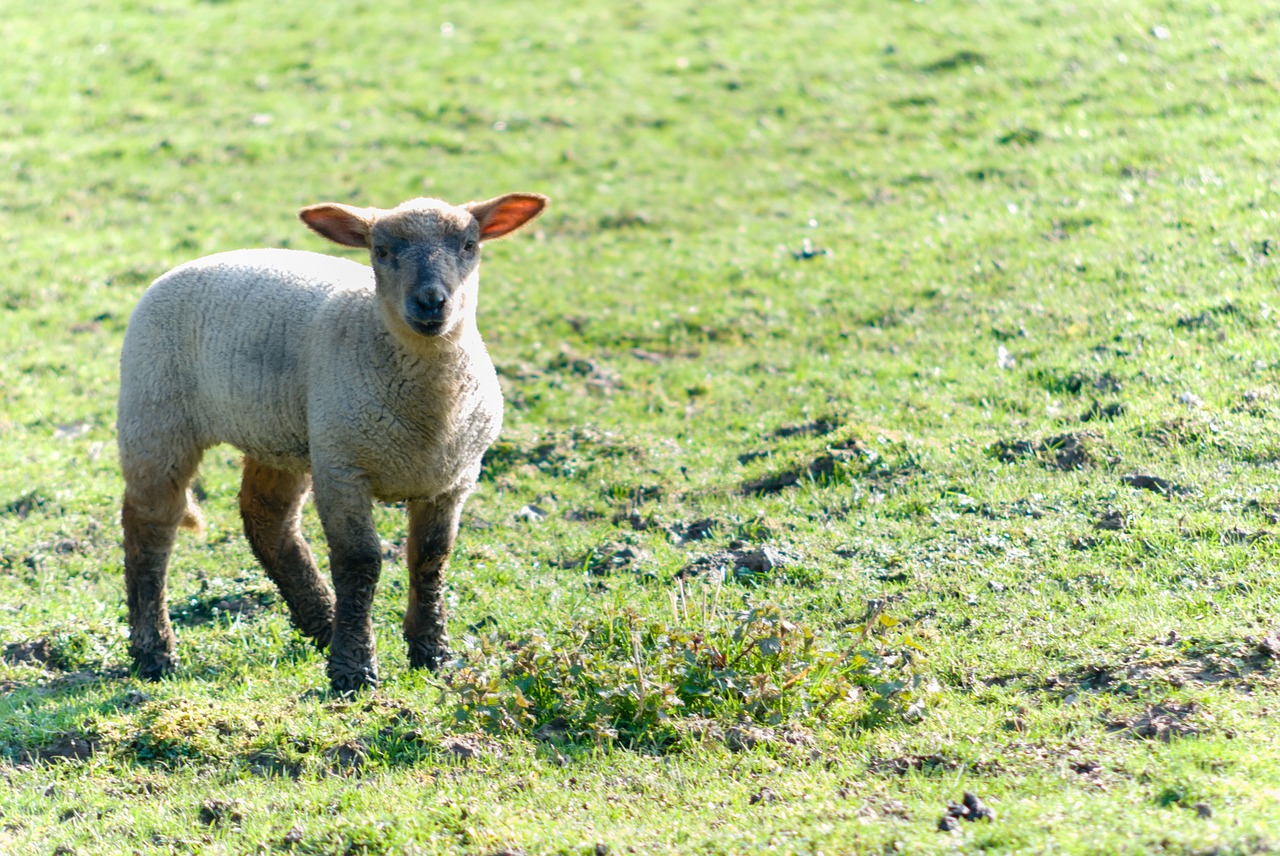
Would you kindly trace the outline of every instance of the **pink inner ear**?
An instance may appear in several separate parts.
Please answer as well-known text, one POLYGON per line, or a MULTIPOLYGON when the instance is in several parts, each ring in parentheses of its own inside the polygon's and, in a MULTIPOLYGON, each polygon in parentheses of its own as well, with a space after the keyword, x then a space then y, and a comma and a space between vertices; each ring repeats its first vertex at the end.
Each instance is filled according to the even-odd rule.
POLYGON ((337 243, 353 247, 367 247, 370 224, 355 213, 340 206, 323 204, 303 209, 300 213, 301 218, 311 229, 337 243))
POLYGON ((516 197, 505 201, 488 213, 481 223, 481 239, 500 237, 519 227, 540 213, 546 202, 536 198, 516 197))

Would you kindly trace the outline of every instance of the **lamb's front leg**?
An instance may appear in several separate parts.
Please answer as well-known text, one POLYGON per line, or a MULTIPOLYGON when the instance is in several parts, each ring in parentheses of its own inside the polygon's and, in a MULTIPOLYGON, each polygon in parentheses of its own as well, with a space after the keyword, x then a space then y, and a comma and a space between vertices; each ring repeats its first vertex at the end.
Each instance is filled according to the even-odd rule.
POLYGON ((411 667, 437 669, 448 659, 448 652, 443 595, 443 575, 458 532, 460 514, 467 490, 428 501, 414 501, 409 504, 409 529, 406 553, 409 581, 408 605, 403 626, 411 667))
POLYGON ((316 473, 313 480, 315 500, 328 543, 335 600, 335 615, 329 649, 328 675, 334 692, 345 692, 377 685, 378 679, 375 642, 372 625, 372 608, 382 561, 380 543, 373 520, 371 494, 358 478, 337 478, 316 473))

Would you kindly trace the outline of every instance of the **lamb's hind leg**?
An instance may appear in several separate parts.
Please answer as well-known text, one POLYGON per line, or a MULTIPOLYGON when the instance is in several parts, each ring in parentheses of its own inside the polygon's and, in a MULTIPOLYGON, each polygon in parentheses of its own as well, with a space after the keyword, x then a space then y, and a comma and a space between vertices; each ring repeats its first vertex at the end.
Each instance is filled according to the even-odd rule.
POLYGON ((313 556, 302 535, 300 522, 303 503, 310 481, 308 476, 283 471, 246 456, 239 501, 246 534, 254 552, 269 576, 279 588, 289 608, 294 625, 323 648, 329 644, 333 629, 334 611, 334 596, 317 569, 313 556))
POLYGON ((179 524, 196 525, 199 520, 198 512, 188 506, 188 485, 198 465, 200 452, 192 449, 164 466, 125 465, 126 487, 122 515, 126 586, 130 629, 130 652, 136 672, 145 679, 156 680, 177 668, 176 642, 168 614, 166 590, 167 567, 179 524))

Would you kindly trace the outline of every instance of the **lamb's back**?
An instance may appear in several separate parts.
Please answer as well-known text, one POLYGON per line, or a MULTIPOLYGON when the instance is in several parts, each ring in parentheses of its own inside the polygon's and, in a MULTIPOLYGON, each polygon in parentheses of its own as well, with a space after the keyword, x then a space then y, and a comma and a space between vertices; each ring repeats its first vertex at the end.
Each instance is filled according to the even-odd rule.
POLYGON ((176 422, 174 430, 192 432, 201 447, 227 442, 262 460, 293 470, 308 467, 307 384, 316 324, 329 324, 374 299, 372 269, 348 260, 315 253, 285 250, 243 250, 214 255, 179 266, 156 280, 144 294, 130 321, 122 354, 120 411, 122 444, 127 440, 130 420, 146 417, 176 422))

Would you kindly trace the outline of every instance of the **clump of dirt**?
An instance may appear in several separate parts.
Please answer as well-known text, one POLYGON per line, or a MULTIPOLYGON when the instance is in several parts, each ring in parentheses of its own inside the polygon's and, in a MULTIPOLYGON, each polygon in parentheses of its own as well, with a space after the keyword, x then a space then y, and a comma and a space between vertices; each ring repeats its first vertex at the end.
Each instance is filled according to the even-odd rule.
POLYGON ((607 395, 625 388, 620 375, 615 371, 594 360, 577 355, 568 350, 564 350, 547 363, 547 370, 551 372, 567 373, 583 378, 588 389, 607 395))
POLYGON ((1238 401, 1230 405, 1229 409, 1234 413, 1246 413, 1257 418, 1271 415, 1271 405, 1275 399, 1275 388, 1267 387, 1257 389, 1245 390, 1240 396, 1238 401))
POLYGON ((272 751, 261 751, 249 756, 245 759, 248 765, 249 772, 253 775, 266 778, 287 778, 295 780, 301 776, 302 768, 301 764, 281 757, 272 751))
POLYGON ((591 576, 605 576, 616 571, 634 571, 651 561, 652 556, 648 551, 632 545, 615 542, 607 542, 579 556, 562 560, 558 563, 559 567, 566 569, 585 569, 591 576))
POLYGON ((473 736, 451 736, 443 739, 440 744, 440 748, 449 756, 460 761, 467 762, 488 757, 498 759, 502 757, 503 753, 496 743, 473 736))
POLYGON ((1122 382, 1108 371, 1098 375, 1093 375, 1077 371, 1063 373, 1059 370, 1048 370, 1038 369, 1031 373, 1031 380, 1050 393, 1077 395, 1088 389, 1104 394, 1118 393, 1122 388, 1122 382))
POLYGON ((1246 636, 1244 641, 1248 645, 1252 646, 1256 654, 1264 656, 1272 660, 1280 660, 1280 634, 1275 631, 1270 631, 1259 639, 1251 636, 1246 636))
POLYGON ((128 667, 119 667, 94 670, 84 669, 66 673, 44 683, 46 690, 60 692, 83 688, 107 680, 116 680, 126 677, 129 672, 128 667))
POLYGON ((888 758, 877 757, 872 759, 868 765, 868 772, 882 774, 905 775, 911 772, 948 772, 961 769, 963 765, 959 760, 938 754, 928 755, 907 755, 888 758))
POLYGON ((91 758, 97 750, 97 738, 73 731, 58 736, 43 747, 33 748, 23 748, 19 753, 20 762, 29 763, 34 761, 47 762, 79 762, 91 758))
POLYGON ((995 812, 991 809, 977 796, 971 792, 964 792, 961 803, 948 802, 946 812, 940 819, 938 823, 938 831, 953 831, 959 828, 959 821, 975 822, 979 820, 994 821, 996 817, 995 812))
POLYGON ((741 492, 747 495, 768 495, 777 493, 808 480, 821 482, 830 479, 840 468, 848 466, 867 454, 868 448, 857 438, 852 437, 835 442, 814 457, 795 465, 743 482, 741 492))
POLYGON ((200 822, 207 826, 221 826, 226 824, 238 826, 244 821, 243 806, 241 800, 210 799, 203 802, 198 815, 200 822))
POLYGON ((738 577, 760 576, 794 564, 799 560, 788 551, 767 545, 752 549, 739 541, 733 541, 728 549, 695 558, 675 576, 681 580, 699 576, 714 577, 725 577, 731 573, 738 577))
POLYGON ((808 731, 796 728, 779 731, 773 728, 760 726, 749 723, 740 723, 725 730, 723 739, 727 748, 734 752, 748 751, 759 746, 775 746, 810 747, 814 745, 814 739, 808 731))
POLYGON ((606 515, 602 512, 593 508, 581 508, 579 509, 570 509, 563 514, 564 519, 573 522, 578 522, 587 523, 602 519, 606 515))
MULTIPOLYGON (((172 623, 187 626, 200 625, 225 616, 247 618, 259 614, 274 604, 278 598, 277 591, 270 589, 252 589, 244 591, 208 594, 211 588, 206 580, 202 585, 201 595, 195 595, 180 601, 174 601, 170 607, 170 619, 172 623)), ((249 584, 249 579, 235 579, 235 584, 249 584)))
POLYGON ((49 639, 45 638, 39 638, 28 642, 12 643, 5 646, 3 660, 10 664, 36 664, 45 665, 55 658, 53 647, 49 639))
POLYGON ((351 776, 359 772, 367 762, 369 754, 369 747, 367 741, 359 739, 353 739, 329 748, 325 753, 325 757, 330 761, 330 770, 337 775, 351 776))
POLYGON ((1250 531, 1234 527, 1223 532, 1218 536, 1221 544, 1253 544, 1259 541, 1270 539, 1274 535, 1268 530, 1262 529, 1250 531))
POLYGON ((537 741, 548 743, 562 743, 570 737, 568 721, 563 717, 555 717, 537 728, 532 735, 537 741))
POLYGON ((512 472, 527 470, 532 473, 539 472, 556 478, 570 478, 587 474, 597 461, 629 458, 640 460, 648 454, 642 448, 624 441, 622 436, 614 432, 602 431, 591 426, 580 426, 566 431, 549 432, 530 444, 523 445, 515 441, 503 440, 492 445, 484 455, 481 478, 493 480, 512 472))
POLYGON ((50 509, 54 502, 37 491, 30 491, 9 502, 0 508, 0 515, 12 515, 21 520, 27 519, 31 513, 38 510, 43 511, 50 509))
POLYGON ((823 436, 833 432, 842 425, 835 417, 820 417, 812 421, 799 424, 782 426, 769 433, 767 436, 772 439, 781 439, 799 436, 823 436))
POLYGON ((1124 512, 1117 509, 1108 509, 1093 521, 1093 528, 1104 531, 1123 531, 1127 529, 1130 522, 1128 517, 1124 512))
POLYGON ((1280 659, 1280 632, 1270 631, 1260 637, 1250 636, 1227 640, 1184 639, 1172 630, 1167 638, 1142 644, 1115 663, 1087 665, 1049 678, 1042 688, 1066 696, 1083 691, 1126 696, 1139 696, 1147 686, 1191 687, 1210 685, 1238 686, 1246 691, 1260 681, 1270 681, 1269 674, 1280 659))
POLYGON ((705 518, 686 523, 677 523, 666 528, 677 544, 706 540, 712 538, 716 533, 725 526, 724 521, 714 518, 705 518))
MULTIPOLYGON (((1178 329, 1196 330, 1203 328, 1217 328, 1220 318, 1228 318, 1249 319, 1249 314, 1229 300, 1218 305, 1210 307, 1196 314, 1179 317, 1174 325, 1178 329)), ((1262 241, 1258 255, 1263 256, 1269 255, 1272 248, 1269 241, 1262 241)))
POLYGON ((1135 738, 1168 742, 1175 737, 1195 736, 1199 734, 1199 729, 1189 721, 1197 713, 1198 707, 1193 703, 1182 704, 1174 703, 1149 705, 1143 713, 1135 717, 1119 719, 1109 724, 1109 730, 1113 732, 1124 732, 1135 738))
POLYGON ((1250 499, 1244 506, 1245 510, 1259 514, 1270 523, 1280 523, 1280 502, 1272 500, 1266 500, 1250 499))
POLYGON ((1202 419, 1178 416, 1159 420, 1157 423, 1143 425, 1135 429, 1134 434, 1142 439, 1150 441, 1161 447, 1196 446, 1211 439, 1216 430, 1207 422, 1202 419))
POLYGON ((1138 489, 1147 490, 1164 495, 1167 499, 1176 496, 1186 496, 1193 492, 1192 488, 1172 482, 1164 478, 1144 473, 1131 473, 1121 476, 1120 480, 1122 484, 1138 489))
POLYGON ((1114 402, 1104 405, 1094 400, 1087 409, 1080 414, 1079 421, 1086 423, 1097 420, 1110 421, 1124 415, 1127 411, 1127 406, 1120 402, 1114 402))
POLYGON ((922 66, 921 70, 928 74, 935 74, 945 71, 952 71, 977 65, 983 65, 988 61, 984 55, 971 50, 966 49, 933 61, 922 66))
POLYGON ((126 710, 138 708, 152 700, 152 697, 146 693, 136 689, 130 689, 123 693, 116 702, 117 709, 126 710))
POLYGON ((1026 457, 1033 457, 1043 465, 1050 468, 1065 471, 1079 470, 1097 463, 1100 455, 1101 437, 1091 432, 1065 433, 1038 440, 1015 439, 998 441, 987 448, 989 453, 998 460, 1005 463, 1012 463, 1026 457))

